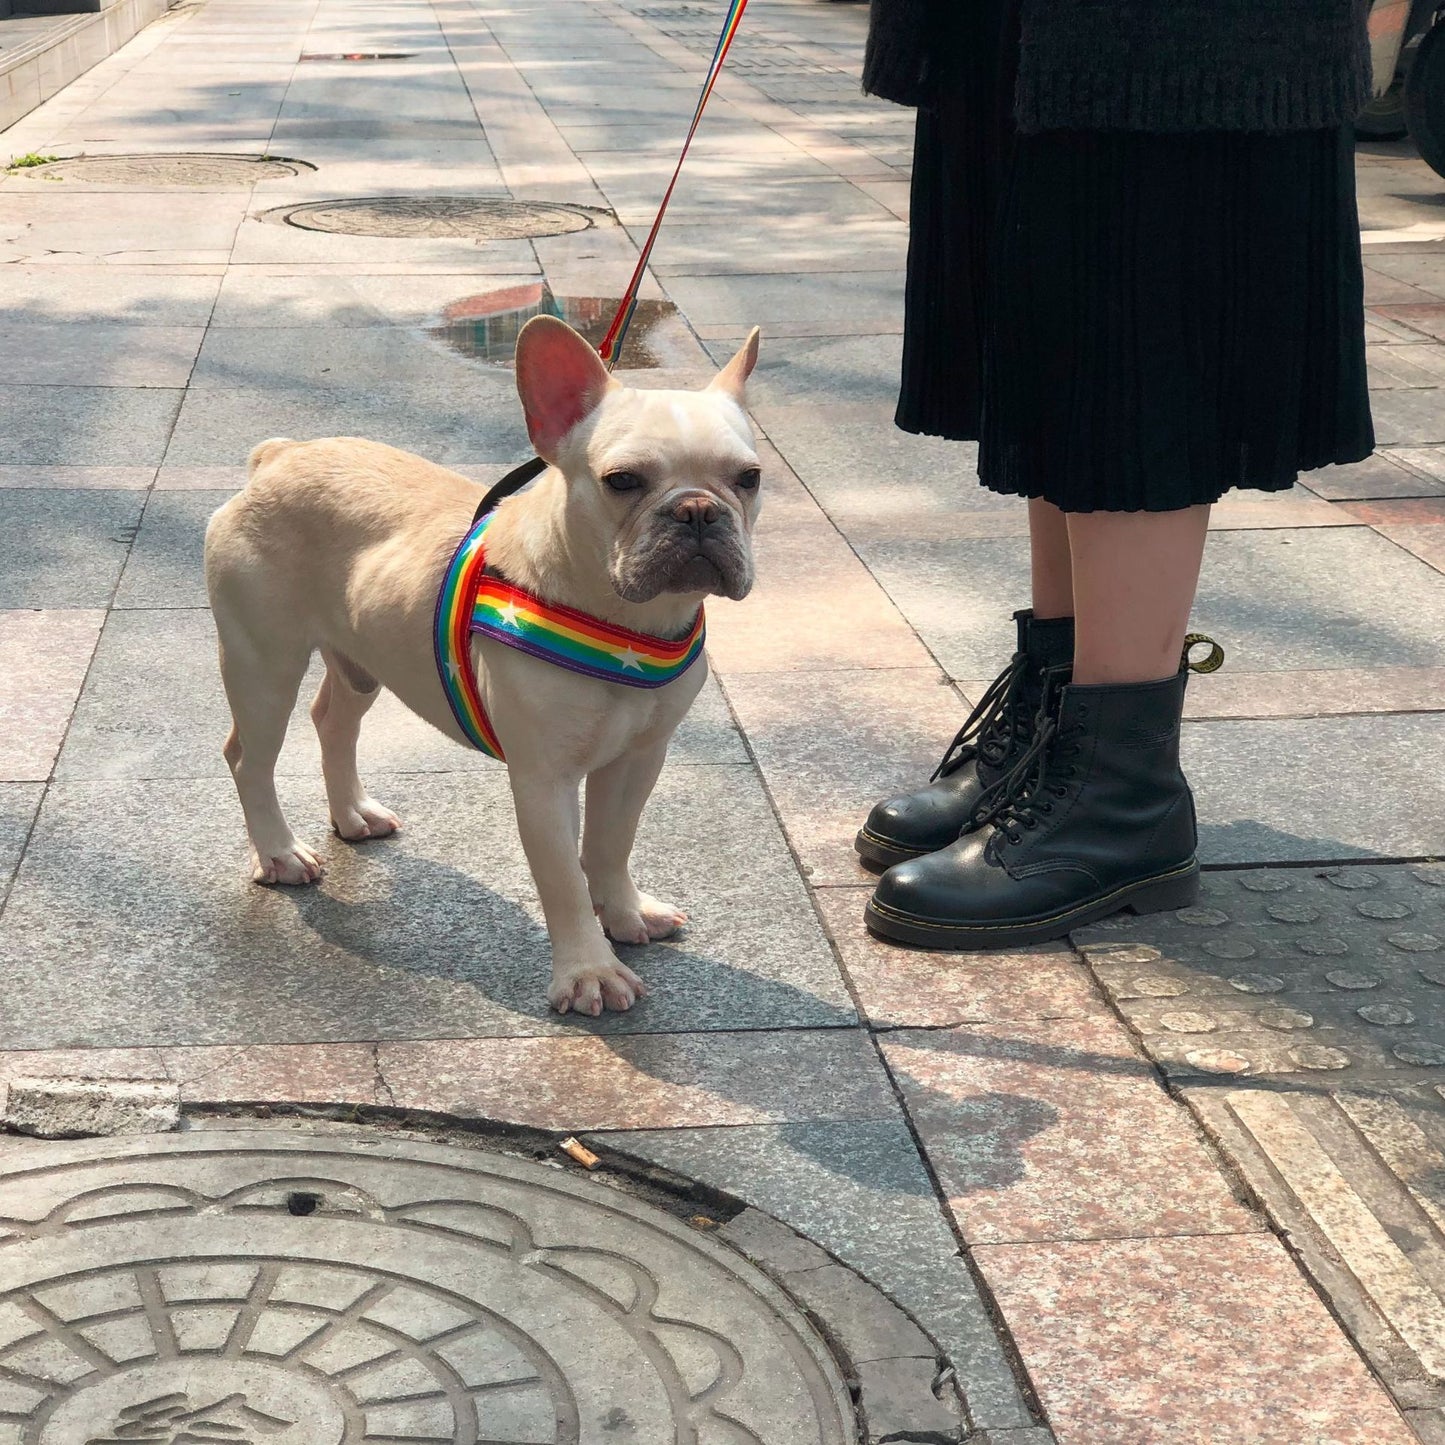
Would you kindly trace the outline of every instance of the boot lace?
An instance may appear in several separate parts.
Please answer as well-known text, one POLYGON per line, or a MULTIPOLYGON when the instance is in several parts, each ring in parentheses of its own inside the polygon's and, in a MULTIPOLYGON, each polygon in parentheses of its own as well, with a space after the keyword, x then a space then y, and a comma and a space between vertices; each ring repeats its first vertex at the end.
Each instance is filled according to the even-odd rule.
POLYGON ((1075 721, 1065 725, 1045 707, 1037 714, 1035 739, 1004 776, 980 795, 965 832, 990 824, 1011 844, 1016 845, 1046 817, 1054 812, 1058 802, 1068 796, 1070 782, 1079 775, 1084 729, 1081 724, 1088 711, 1080 708, 1075 721))
POLYGON ((949 745, 942 760, 931 776, 931 782, 951 774, 977 756, 996 767, 1003 764, 1020 733, 1025 710, 1021 705, 1024 684, 1029 668, 1029 660, 1025 654, 1019 652, 988 688, 949 745))

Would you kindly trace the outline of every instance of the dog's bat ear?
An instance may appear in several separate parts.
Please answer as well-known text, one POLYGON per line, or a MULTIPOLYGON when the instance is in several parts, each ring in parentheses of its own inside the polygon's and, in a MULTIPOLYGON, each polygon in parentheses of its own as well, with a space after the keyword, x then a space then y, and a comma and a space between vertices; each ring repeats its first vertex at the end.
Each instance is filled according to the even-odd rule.
POLYGON ((730 395, 741 404, 744 398, 746 384, 756 365, 759 350, 760 328, 754 327, 744 344, 709 385, 709 389, 721 390, 730 395))
POLYGON ((610 376, 595 350, 575 331, 559 318, 544 315, 532 318, 520 331, 516 348, 516 379, 530 437, 539 457, 554 463, 556 450, 567 433, 594 411, 610 388, 619 384, 610 376))

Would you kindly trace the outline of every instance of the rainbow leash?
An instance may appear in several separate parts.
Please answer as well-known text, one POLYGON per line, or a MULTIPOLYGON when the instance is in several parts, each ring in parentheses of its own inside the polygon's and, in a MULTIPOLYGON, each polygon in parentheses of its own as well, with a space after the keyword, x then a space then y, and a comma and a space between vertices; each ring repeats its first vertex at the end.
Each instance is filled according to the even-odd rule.
MULTIPOLYGON (((672 641, 617 628, 562 605, 548 603, 497 577, 487 575, 483 538, 498 503, 541 473, 546 465, 536 458, 512 471, 487 493, 448 567, 439 592, 433 631, 434 654, 443 687, 457 724, 472 746, 505 763, 503 750, 486 709, 471 664, 470 639, 475 632, 580 674, 635 687, 660 688, 683 674, 701 655, 706 638, 702 608, 687 636, 672 641)), ((747 7, 748 0, 729 0, 726 16, 679 158, 624 295, 597 352, 610 371, 616 365, 636 309, 643 278, 681 172, 747 7)))
POLYGON ((722 31, 673 175, 664 195, 657 215, 641 251, 640 258, 621 303, 608 330, 598 348, 599 354, 610 370, 617 362, 638 303, 638 293, 666 212, 703 115, 718 80, 748 4, 748 0, 730 0, 722 31))

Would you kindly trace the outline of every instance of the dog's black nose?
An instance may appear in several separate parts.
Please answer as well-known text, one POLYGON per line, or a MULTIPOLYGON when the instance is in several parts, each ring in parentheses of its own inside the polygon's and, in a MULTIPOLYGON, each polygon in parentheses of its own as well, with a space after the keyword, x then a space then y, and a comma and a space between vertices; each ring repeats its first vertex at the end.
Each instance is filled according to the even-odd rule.
POLYGON ((704 493, 680 498, 672 507, 672 516, 677 522, 690 527, 701 537, 708 526, 717 521, 721 513, 720 508, 715 499, 704 493))

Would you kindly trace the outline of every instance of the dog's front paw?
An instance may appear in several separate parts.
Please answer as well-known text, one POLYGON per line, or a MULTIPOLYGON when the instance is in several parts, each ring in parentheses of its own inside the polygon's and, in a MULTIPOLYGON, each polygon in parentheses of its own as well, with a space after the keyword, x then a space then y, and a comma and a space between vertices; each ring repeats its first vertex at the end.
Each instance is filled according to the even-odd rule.
POLYGON ((323 859, 304 844, 294 841, 289 847, 265 853, 253 849, 253 881, 259 884, 305 886, 318 881, 323 872, 323 859))
POLYGON ((570 967, 554 962, 553 979, 547 995, 552 1007, 562 1014, 572 1012, 597 1017, 606 1009, 621 1012, 629 1010, 637 1000, 646 994, 645 986, 639 977, 614 957, 610 962, 600 961, 583 963, 570 967))
POLYGON ((386 837, 402 828, 402 820, 388 809, 368 798, 364 798, 342 811, 332 819, 334 829, 341 838, 353 842, 386 837))
POLYGON ((618 943, 639 945, 673 936, 688 920, 687 915, 672 905, 643 894, 637 894, 635 903, 619 906, 599 904, 596 911, 605 934, 618 943))

